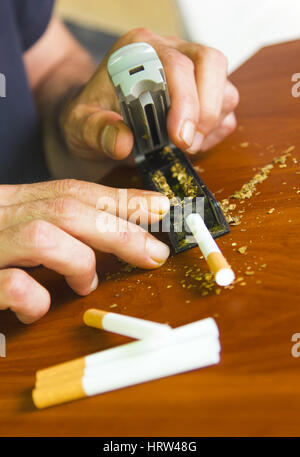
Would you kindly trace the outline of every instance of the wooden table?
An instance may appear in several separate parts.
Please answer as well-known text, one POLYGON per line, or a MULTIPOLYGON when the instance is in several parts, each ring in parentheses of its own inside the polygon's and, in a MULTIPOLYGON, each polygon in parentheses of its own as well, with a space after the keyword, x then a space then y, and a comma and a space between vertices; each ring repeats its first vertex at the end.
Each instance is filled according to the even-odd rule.
MULTIPOLYGON (((1 312, 0 332, 7 336, 7 358, 0 358, 0 434, 12 436, 134 436, 295 435, 300 435, 300 359, 292 356, 292 334, 300 332, 300 266, 299 201, 300 177, 299 173, 300 147, 300 100, 291 96, 291 75, 299 71, 300 40, 263 49, 233 75, 232 80, 240 90, 241 102, 238 112, 239 128, 233 135, 197 164, 206 183, 221 200, 236 191, 263 167, 291 146, 295 146, 285 166, 275 165, 266 180, 257 186, 256 195, 242 203, 236 201, 238 210, 245 209, 240 225, 233 226, 230 234, 221 238, 218 243, 241 280, 231 289, 205 295, 201 283, 186 275, 187 269, 206 269, 197 248, 172 258, 158 271, 117 272, 122 268, 116 260, 99 255, 98 265, 100 276, 108 271, 112 272, 91 296, 84 298, 76 297, 57 274, 43 269, 36 269, 33 274, 51 290, 53 300, 51 311, 41 321, 28 327, 19 323, 10 312, 1 312), (41 411, 35 410, 31 400, 35 371, 44 367, 123 343, 127 339, 85 327, 82 322, 82 313, 91 306, 109 310, 112 304, 117 304, 116 311, 177 326, 210 316, 215 317, 221 333, 222 359, 219 365, 41 411), (246 254, 242 255, 236 249, 247 245, 246 254), (187 280, 185 289, 181 284, 182 279, 187 280)), ((133 186, 134 177, 123 173, 123 178, 115 177, 119 185, 133 186)))

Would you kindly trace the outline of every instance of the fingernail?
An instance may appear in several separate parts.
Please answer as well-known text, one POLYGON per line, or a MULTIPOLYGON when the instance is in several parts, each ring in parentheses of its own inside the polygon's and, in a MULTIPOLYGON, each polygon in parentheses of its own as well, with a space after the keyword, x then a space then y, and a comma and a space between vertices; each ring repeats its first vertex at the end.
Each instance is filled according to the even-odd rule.
POLYGON ((118 128, 115 128, 117 127, 111 125, 107 125, 104 129, 102 133, 101 140, 101 144, 103 151, 111 157, 114 158, 115 150, 115 145, 118 133, 118 128))
POLYGON ((170 207, 170 202, 168 198, 166 197, 162 197, 159 199, 159 203, 158 207, 155 207, 155 204, 153 209, 151 205, 151 212, 157 213, 161 215, 164 214, 165 214, 169 211, 170 207))
POLYGON ((187 147, 192 145, 194 139, 195 133, 195 125, 192 121, 188 120, 183 124, 180 134, 181 139, 186 143, 187 147))
POLYGON ((98 287, 99 281, 97 273, 96 273, 94 277, 93 281, 90 287, 90 292, 92 292, 98 287))
POLYGON ((147 254, 151 257, 152 260, 158 264, 161 264, 165 262, 169 255, 170 251, 168 246, 161 242, 149 236, 147 239, 146 244, 146 250, 147 254))
POLYGON ((200 151, 202 145, 204 140, 204 135, 200 132, 197 131, 195 134, 194 140, 191 147, 186 150, 188 152, 192 154, 194 154, 200 151))
POLYGON ((147 196, 150 201, 150 207, 147 208, 149 212, 156 214, 161 214, 159 215, 165 214, 169 211, 170 207, 170 202, 168 198, 164 196, 160 196, 158 192, 144 191, 143 190, 143 194, 147 196))

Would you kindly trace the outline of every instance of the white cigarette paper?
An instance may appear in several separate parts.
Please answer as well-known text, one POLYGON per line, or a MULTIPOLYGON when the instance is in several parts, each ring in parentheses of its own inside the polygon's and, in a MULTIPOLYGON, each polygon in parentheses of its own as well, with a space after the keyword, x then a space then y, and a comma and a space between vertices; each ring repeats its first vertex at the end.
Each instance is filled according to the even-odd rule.
POLYGON ((219 334, 219 331, 215 321, 211 318, 207 318, 174 329, 169 333, 160 336, 160 338, 130 343, 90 355, 86 356, 86 367, 96 366, 102 363, 109 362, 123 357, 136 356, 155 349, 169 345, 182 343, 193 338, 201 338, 206 339, 218 338, 219 334))
POLYGON ((33 390, 33 398, 35 405, 39 408, 47 407, 85 397, 91 396, 164 377, 218 363, 220 359, 219 351, 221 347, 217 339, 209 347, 203 348, 202 345, 203 339, 198 337, 183 343, 166 346, 141 355, 119 360, 103 366, 98 366, 91 369, 85 374, 74 379, 64 384, 54 385, 52 388, 38 389, 33 390))
POLYGON ((229 285, 234 281, 235 277, 233 270, 231 269, 205 224, 199 213, 193 213, 186 216, 186 221, 192 233, 198 244, 200 249, 212 272, 218 285, 223 286, 229 285))
POLYGON ((117 361, 105 367, 95 367, 89 370, 82 379, 83 388, 88 396, 97 394, 113 390, 167 376, 219 362, 220 343, 216 340, 211 342, 211 347, 201 348, 202 340, 197 338, 184 343, 158 349, 146 354, 117 361))
POLYGON ((104 311, 96 309, 88 309, 84 315, 84 322, 89 326, 101 329, 126 336, 137 339, 144 339, 158 337, 162 334, 167 332, 168 333, 173 329, 168 325, 133 317, 111 312, 104 311))
POLYGON ((207 318, 174 329, 158 338, 148 339, 125 344, 120 346, 88 355, 80 359, 77 359, 38 371, 36 375, 36 387, 40 388, 44 385, 49 385, 58 378, 62 377, 66 378, 69 377, 70 373, 78 371, 84 374, 86 369, 97 366, 101 366, 120 359, 142 355, 156 349, 170 345, 180 344, 194 338, 202 339, 201 348, 209 348, 209 345, 212 340, 217 340, 219 336, 219 331, 216 323, 213 318, 207 318))

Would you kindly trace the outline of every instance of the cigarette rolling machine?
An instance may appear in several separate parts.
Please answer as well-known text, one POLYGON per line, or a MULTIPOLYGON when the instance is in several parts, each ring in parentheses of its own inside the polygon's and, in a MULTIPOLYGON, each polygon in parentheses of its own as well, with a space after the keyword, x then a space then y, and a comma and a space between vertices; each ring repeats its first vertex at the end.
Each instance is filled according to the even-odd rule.
POLYGON ((125 46, 113 53, 108 60, 108 72, 115 89, 123 118, 134 134, 134 153, 136 164, 146 189, 164 193, 170 199, 170 225, 169 236, 171 245, 175 253, 182 252, 198 245, 184 228, 180 230, 176 229, 177 220, 175 216, 178 205, 184 205, 188 201, 192 212, 197 212, 196 197, 204 197, 204 221, 214 239, 229 232, 229 226, 218 202, 194 169, 186 155, 171 143, 167 131, 167 114, 170 104, 169 94, 163 67, 154 49, 147 43, 140 42, 125 46))

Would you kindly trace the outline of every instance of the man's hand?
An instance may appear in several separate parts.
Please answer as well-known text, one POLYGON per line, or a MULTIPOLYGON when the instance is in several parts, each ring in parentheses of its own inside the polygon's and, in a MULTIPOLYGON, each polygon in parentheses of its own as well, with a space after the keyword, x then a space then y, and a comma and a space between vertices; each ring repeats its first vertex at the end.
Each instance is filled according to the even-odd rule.
MULTIPOLYGON (((114 91, 106 70, 107 60, 110 53, 127 44, 141 41, 150 43, 156 50, 165 70, 171 101, 171 107, 168 114, 168 130, 171 141, 181 149, 194 156, 197 152, 207 150, 225 138, 236 126, 234 111, 238 102, 238 92, 228 80, 226 58, 216 50, 175 38, 160 37, 145 29, 137 29, 120 38, 97 70, 88 54, 70 34, 60 20, 53 16, 46 33, 23 57, 29 81, 36 98, 44 128, 45 148, 49 166, 54 175, 58 177, 69 176, 97 180, 110 169, 115 160, 127 159, 134 143, 132 133, 122 120, 114 91), (80 93, 64 103, 57 124, 57 110, 68 91, 82 86, 80 93), (58 123, 64 138, 64 145, 57 133, 58 123)), ((116 189, 74 180, 64 180, 46 183, 18 186, 0 186, 1 203, 0 212, 0 309, 11 308, 24 323, 32 322, 46 313, 50 303, 50 294, 24 271, 15 267, 26 267, 42 264, 64 275, 69 285, 79 294, 86 295, 97 287, 98 280, 95 267, 95 256, 92 248, 117 255, 126 261, 143 268, 157 268, 168 258, 169 248, 138 226, 125 220, 124 214, 131 218, 135 205, 128 204, 132 196, 142 198, 139 213, 141 222, 157 221, 166 214, 169 208, 169 200, 158 193, 154 195, 161 200, 160 208, 144 203, 153 198, 153 193, 130 190, 126 201, 120 200, 116 189), (118 214, 109 214, 110 209, 105 209, 98 205, 104 197, 116 202, 118 214), (116 223, 119 230, 107 230, 116 223)))
POLYGON ((168 132, 173 143, 192 156, 211 148, 221 141, 235 129, 236 123, 234 111, 238 103, 238 90, 227 80, 227 61, 223 54, 217 50, 193 43, 189 43, 178 38, 162 37, 144 29, 133 30, 120 38, 97 69, 88 54, 72 36, 58 18, 53 16, 46 33, 25 55, 24 59, 29 81, 36 97, 40 113, 43 120, 46 156, 50 170, 56 178, 74 177, 96 181, 109 172, 116 162, 111 159, 120 160, 129 157, 133 144, 133 135, 122 119, 116 97, 106 69, 108 56, 117 49, 127 44, 140 41, 147 42, 154 47, 164 67, 171 99, 171 107, 168 114, 168 132), (57 107, 68 92, 83 87, 80 93, 70 101, 64 101, 59 122, 68 150, 57 135, 57 107))
POLYGON ((145 29, 138 29, 130 32, 118 40, 111 51, 103 61, 91 79, 77 97, 65 107, 61 119, 61 127, 68 147, 74 154, 83 158, 102 159, 107 156, 116 160, 121 160, 129 157, 133 144, 133 136, 130 130, 124 123, 120 114, 117 100, 107 72, 107 60, 110 53, 129 43, 144 41, 152 45, 156 50, 165 70, 171 101, 171 107, 168 114, 168 132, 173 143, 186 152, 193 155, 200 151, 204 151, 212 147, 222 140, 235 129, 236 125, 234 110, 238 103, 238 93, 236 89, 227 79, 227 60, 221 52, 196 44, 186 42, 178 38, 161 37, 145 29))
POLYGON ((132 189, 125 192, 126 200, 124 198, 124 191, 87 182, 72 180, 63 180, 44 183, 14 186, 0 186, 1 203, 0 214, 0 309, 10 309, 15 312, 20 320, 25 323, 30 323, 40 318, 47 312, 50 305, 50 296, 47 290, 33 279, 28 273, 15 267, 33 267, 41 264, 65 276, 66 281, 74 291, 81 295, 87 295, 98 286, 94 248, 101 251, 114 254, 126 261, 142 268, 157 268, 165 262, 169 254, 169 248, 130 220, 143 223, 156 222, 169 211, 169 200, 160 194, 132 189))

